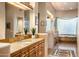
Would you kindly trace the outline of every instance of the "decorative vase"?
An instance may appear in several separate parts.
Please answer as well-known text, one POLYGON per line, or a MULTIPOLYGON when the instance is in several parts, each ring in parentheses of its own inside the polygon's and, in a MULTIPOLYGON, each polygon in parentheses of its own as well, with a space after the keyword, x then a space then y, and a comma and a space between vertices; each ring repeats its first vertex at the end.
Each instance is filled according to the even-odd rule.
POLYGON ((32 35, 33 40, 35 37, 35 35, 32 35))

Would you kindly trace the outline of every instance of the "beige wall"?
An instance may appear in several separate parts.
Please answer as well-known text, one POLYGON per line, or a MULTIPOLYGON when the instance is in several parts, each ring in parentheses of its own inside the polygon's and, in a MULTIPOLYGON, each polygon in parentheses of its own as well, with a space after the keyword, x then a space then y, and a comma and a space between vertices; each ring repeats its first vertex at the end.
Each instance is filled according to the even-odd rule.
POLYGON ((1 2, 0 3, 0 37, 1 39, 5 38, 5 21, 6 23, 5 18, 5 3, 1 2))
MULTIPOLYGON (((10 30, 6 30, 6 34, 9 34, 5 36, 8 37, 14 37, 15 35, 18 31, 18 24, 17 26, 18 22, 18 17, 22 17, 23 19, 22 20, 24 21, 24 11, 12 5, 8 4, 6 4, 6 22, 10 22, 11 24, 11 29, 10 30)), ((23 28, 22 26, 21 28, 23 28)), ((24 26, 24 23, 23 24, 24 26)))

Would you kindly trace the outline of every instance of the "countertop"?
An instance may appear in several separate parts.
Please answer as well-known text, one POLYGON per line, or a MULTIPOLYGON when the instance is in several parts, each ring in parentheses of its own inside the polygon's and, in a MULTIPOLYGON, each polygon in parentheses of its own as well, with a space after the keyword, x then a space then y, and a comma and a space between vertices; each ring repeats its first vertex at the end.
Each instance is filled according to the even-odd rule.
POLYGON ((34 39, 30 38, 28 39, 27 39, 19 41, 12 43, 10 43, 10 54, 16 51, 18 51, 18 50, 28 46, 39 41, 45 39, 43 38, 36 38, 34 39))
POLYGON ((0 48, 3 48, 7 46, 11 46, 10 45, 9 43, 0 43, 0 48))

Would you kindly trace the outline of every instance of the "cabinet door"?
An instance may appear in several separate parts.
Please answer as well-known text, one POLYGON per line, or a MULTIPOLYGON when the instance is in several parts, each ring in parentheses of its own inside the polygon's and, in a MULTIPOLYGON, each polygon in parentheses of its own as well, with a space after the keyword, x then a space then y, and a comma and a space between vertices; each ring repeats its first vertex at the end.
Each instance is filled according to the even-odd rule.
POLYGON ((29 55, 28 51, 28 47, 26 47, 22 49, 21 52, 21 57, 28 57, 29 55))
POLYGON ((29 46, 29 57, 36 57, 35 45, 34 43, 33 45, 29 46))
POLYGON ((40 57, 44 56, 44 41, 40 41, 36 43, 35 48, 36 53, 36 57, 40 57))
POLYGON ((40 41, 39 44, 39 55, 40 57, 44 56, 44 41, 40 41))
POLYGON ((38 41, 35 45, 35 47, 36 57, 39 57, 39 43, 38 41))

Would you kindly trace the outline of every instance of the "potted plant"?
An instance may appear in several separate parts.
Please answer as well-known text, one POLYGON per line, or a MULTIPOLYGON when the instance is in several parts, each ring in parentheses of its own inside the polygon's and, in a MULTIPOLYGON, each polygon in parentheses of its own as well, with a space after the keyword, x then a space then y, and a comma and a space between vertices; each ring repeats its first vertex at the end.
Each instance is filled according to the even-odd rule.
POLYGON ((32 28, 32 38, 35 38, 35 34, 36 30, 35 28, 32 28))
POLYGON ((27 33, 27 28, 24 28, 24 31, 26 35, 27 33))

